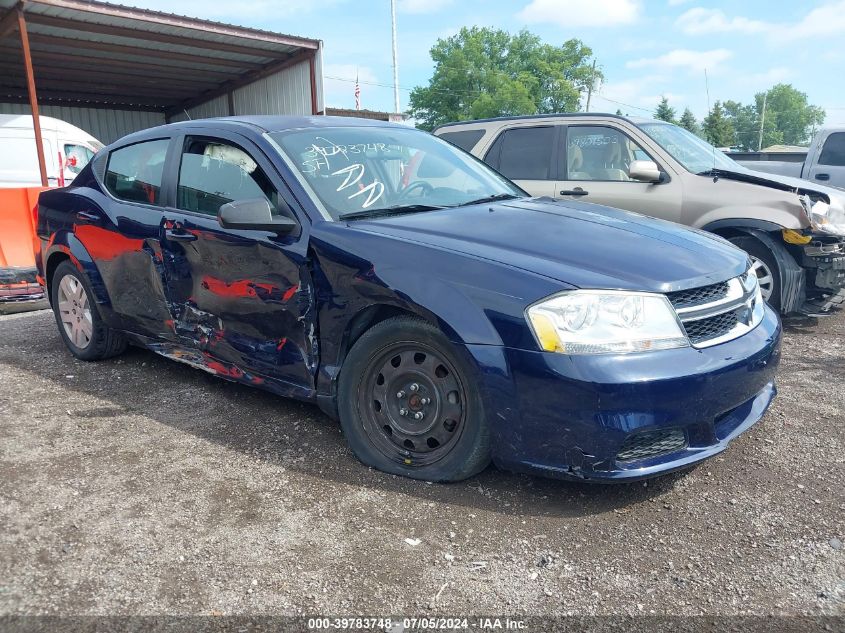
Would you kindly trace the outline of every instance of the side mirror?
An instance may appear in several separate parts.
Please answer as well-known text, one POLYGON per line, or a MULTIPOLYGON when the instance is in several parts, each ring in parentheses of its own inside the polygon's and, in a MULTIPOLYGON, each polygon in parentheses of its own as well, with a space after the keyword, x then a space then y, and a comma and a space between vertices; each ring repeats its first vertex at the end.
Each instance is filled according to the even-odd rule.
POLYGON ((296 229, 298 225, 296 221, 286 216, 273 216, 270 204, 264 197, 229 202, 221 206, 218 213, 218 221, 223 228, 247 230, 261 230, 270 231, 280 234, 287 234, 296 229))
POLYGON ((656 163, 649 160, 635 160, 630 163, 629 168, 629 177, 633 180, 650 183, 656 183, 661 182, 662 178, 661 173, 656 163))

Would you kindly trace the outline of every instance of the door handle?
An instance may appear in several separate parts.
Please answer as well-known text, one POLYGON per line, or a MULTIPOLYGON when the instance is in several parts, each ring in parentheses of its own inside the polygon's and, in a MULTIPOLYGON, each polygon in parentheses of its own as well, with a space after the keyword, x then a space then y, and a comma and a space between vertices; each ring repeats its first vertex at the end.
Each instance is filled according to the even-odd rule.
POLYGON ((188 232, 181 228, 176 228, 172 229, 167 229, 165 232, 165 236, 167 240, 174 241, 180 241, 184 242, 191 241, 195 241, 198 237, 194 234, 188 232))
POLYGON ((568 190, 561 190, 559 195, 570 196, 581 196, 588 195, 589 192, 584 190, 579 187, 574 188, 576 189, 568 190))
POLYGON ((77 222, 84 223, 96 222, 100 219, 99 215, 92 213, 84 211, 80 211, 76 215, 77 222))
POLYGON ((826 173, 817 173, 814 177, 818 180, 827 181, 830 179, 830 175, 826 173))

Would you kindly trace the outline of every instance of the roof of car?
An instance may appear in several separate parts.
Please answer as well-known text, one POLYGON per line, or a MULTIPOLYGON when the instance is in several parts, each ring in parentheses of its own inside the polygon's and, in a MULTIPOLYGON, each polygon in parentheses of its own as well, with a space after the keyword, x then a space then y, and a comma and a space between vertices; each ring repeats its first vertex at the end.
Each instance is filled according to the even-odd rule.
MULTIPOLYGON (((261 129, 266 132, 272 132, 303 128, 322 127, 346 127, 363 126, 382 127, 386 126, 393 127, 408 127, 399 124, 364 118, 332 116, 282 116, 254 115, 252 116, 243 116, 225 117, 217 119, 211 119, 211 121, 225 121, 250 125, 261 129)), ((208 119, 203 122, 208 123, 208 119)))
POLYGON ((255 133, 277 132, 300 129, 337 127, 386 127, 412 129, 405 125, 377 120, 352 117, 337 117, 317 115, 311 116, 274 116, 256 115, 254 116, 239 116, 199 119, 176 122, 136 132, 123 137, 111 145, 120 146, 144 140, 151 139, 163 134, 169 135, 180 130, 196 128, 220 127, 221 130, 231 130, 244 127, 255 133))
POLYGON ((482 123, 519 120, 538 120, 560 118, 595 117, 604 117, 624 120, 636 123, 651 121, 651 119, 619 115, 615 114, 599 112, 577 112, 573 113, 558 113, 527 115, 519 115, 462 121, 452 122, 440 125, 434 131, 448 127, 482 123))

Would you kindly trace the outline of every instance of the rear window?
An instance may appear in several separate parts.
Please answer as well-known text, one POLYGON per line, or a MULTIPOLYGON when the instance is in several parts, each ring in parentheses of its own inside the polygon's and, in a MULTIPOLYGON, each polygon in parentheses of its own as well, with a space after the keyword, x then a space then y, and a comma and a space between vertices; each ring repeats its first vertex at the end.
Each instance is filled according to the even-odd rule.
POLYGON ((488 159, 494 160, 498 157, 498 171, 503 175, 512 180, 548 180, 550 176, 550 167, 553 148, 554 129, 551 125, 540 127, 523 127, 506 130, 498 139, 488 155, 488 159))
POLYGON ((818 162, 820 165, 837 166, 845 166, 845 133, 834 133, 829 136, 825 142, 818 162))
POLYGON ((169 143, 168 138, 138 143, 112 151, 109 157, 105 178, 105 186, 115 197, 122 200, 157 205, 161 203, 161 185, 165 159, 169 143))
POLYGON ((442 139, 466 151, 470 152, 477 143, 484 135, 484 130, 463 130, 465 131, 446 132, 437 135, 442 139))

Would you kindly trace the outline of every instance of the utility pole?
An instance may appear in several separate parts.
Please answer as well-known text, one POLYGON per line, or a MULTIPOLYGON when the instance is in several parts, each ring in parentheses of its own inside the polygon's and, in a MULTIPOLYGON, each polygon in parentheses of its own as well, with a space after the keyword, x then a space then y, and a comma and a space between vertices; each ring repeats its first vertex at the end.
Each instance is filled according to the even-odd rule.
POLYGON ((768 91, 764 93, 764 97, 761 116, 761 120, 759 132, 758 145, 758 151, 762 151, 762 143, 763 137, 765 116, 768 91))
POLYGON ((398 81, 398 64, 397 41, 396 14, 396 0, 391 0, 392 39, 393 78, 394 98, 394 110, 397 114, 400 113, 399 82, 398 81))
POLYGON ((588 91, 586 105, 586 112, 589 112, 590 110, 591 97, 594 85, 595 79, 595 73, 596 61, 594 57, 592 64, 590 82, 588 87, 588 91))

